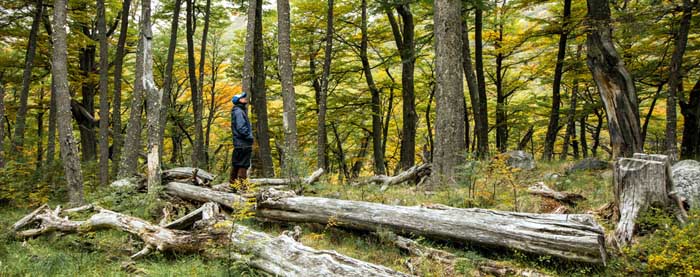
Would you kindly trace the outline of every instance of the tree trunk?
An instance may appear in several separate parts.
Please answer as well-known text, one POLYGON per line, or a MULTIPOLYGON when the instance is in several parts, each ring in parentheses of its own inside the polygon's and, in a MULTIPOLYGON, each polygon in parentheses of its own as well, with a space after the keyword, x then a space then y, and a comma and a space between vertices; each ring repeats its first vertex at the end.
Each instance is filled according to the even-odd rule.
MULTIPOLYGON (((160 128, 158 136, 159 136, 159 144, 161 145, 160 149, 159 160, 163 160, 163 154, 164 136, 167 123, 167 118, 171 104, 170 101, 172 89, 174 58, 177 44, 179 18, 182 0, 175 0, 171 24, 169 45, 164 76, 163 84, 162 106, 160 112, 159 124, 160 128)), ((172 147, 175 148, 175 143, 172 147)))
POLYGON ((641 152, 642 148, 637 95, 632 78, 615 49, 613 42, 609 4, 607 0, 588 0, 588 16, 591 26, 590 30, 587 36, 587 44, 588 54, 587 63, 600 94, 606 111, 612 147, 612 157, 628 157, 637 152, 641 152))
POLYGON ((126 40, 128 33, 128 28, 131 0, 124 0, 122 7, 120 30, 114 63, 114 78, 113 107, 112 118, 113 154, 112 159, 113 163, 112 174, 115 175, 119 173, 121 166, 123 140, 121 122, 121 90, 123 59, 124 61, 126 40))
POLYGON ((504 0, 502 7, 498 7, 496 15, 500 17, 497 21, 497 36, 494 42, 494 48, 496 52, 496 57, 495 80, 494 84, 496 87, 496 146, 499 152, 503 153, 507 151, 508 133, 507 110, 507 97, 504 92, 504 77, 506 70, 503 65, 505 58, 503 48, 504 34, 503 15, 499 13, 502 12, 506 4, 504 0))
POLYGON ((642 125, 641 135, 642 139, 642 144, 644 144, 646 140, 647 135, 648 125, 651 119, 655 107, 658 99, 665 83, 665 82, 658 85, 657 90, 653 98, 648 111, 645 117, 644 123, 642 125))
POLYGON ((99 142, 99 171, 100 185, 105 186, 109 184, 109 139, 108 135, 109 119, 108 86, 108 53, 107 30, 105 20, 105 5, 104 0, 97 0, 97 25, 99 40, 100 74, 99 86, 100 96, 100 106, 99 133, 100 137, 99 142))
POLYGON ((695 6, 691 6, 691 0, 683 0, 683 11, 678 32, 675 37, 675 45, 670 66, 670 70, 668 79, 669 91, 667 98, 666 113, 666 140, 666 153, 672 161, 678 160, 677 135, 677 115, 676 110, 678 89, 682 83, 682 66, 683 56, 686 48, 693 10, 698 1, 694 1, 695 6))
POLYGON ((587 116, 588 115, 584 114, 579 118, 579 127, 580 125, 579 132, 579 139, 581 148, 581 152, 584 159, 588 157, 588 148, 586 136, 586 128, 587 116))
MULTIPOLYGON (((79 49, 79 69, 84 79, 81 85, 81 94, 82 98, 80 103, 74 102, 83 112, 85 116, 75 116, 80 132, 80 149, 82 153, 82 161, 95 161, 97 154, 97 136, 95 130, 98 126, 98 122, 94 120, 95 116, 95 103, 96 85, 94 81, 90 76, 96 71, 96 54, 97 50, 95 45, 87 45, 79 49)), ((92 30, 85 26, 81 28, 83 34, 92 39, 92 30)))
POLYGON ((2 79, 4 74, 0 74, 0 169, 4 168, 5 160, 5 151, 4 147, 5 129, 4 123, 5 111, 5 103, 4 99, 5 95, 5 83, 2 79))
POLYGON ((461 34, 461 2, 456 0, 436 0, 434 6, 435 11, 434 20, 436 41, 435 46, 436 80, 437 84, 436 95, 436 105, 435 150, 433 162, 434 172, 433 176, 433 184, 439 184, 443 181, 448 180, 452 183, 456 167, 462 162, 465 153, 464 144, 464 133, 465 127, 463 119, 464 109, 460 99, 464 98, 462 77, 461 34))
MULTIPOLYGON (((331 221, 338 226, 369 231, 388 230, 398 233, 452 241, 460 243, 476 243, 480 245, 502 247, 543 255, 549 255, 575 261, 598 263, 605 263, 605 247, 603 230, 590 215, 535 214, 504 212, 480 209, 460 209, 437 205, 422 207, 393 206, 375 203, 313 197, 295 196, 291 193, 270 190, 263 193, 257 207, 257 217, 273 220, 295 222, 309 222, 326 224, 331 221)), ((458 8, 454 13, 460 13, 458 8)))
POLYGON ((77 205, 83 202, 83 179, 81 171, 81 165, 78 156, 78 151, 77 144, 73 136, 69 87, 68 86, 67 49, 66 33, 67 21, 67 5, 66 0, 54 0, 53 44, 52 57, 52 72, 56 87, 57 104, 58 110, 57 116, 60 146, 63 163, 65 179, 68 185, 68 194, 71 205, 77 205))
MULTIPOLYGON (((50 97, 49 112, 48 133, 47 144, 47 148, 46 163, 50 165, 55 161, 56 137, 56 115, 57 109, 56 104, 56 100, 55 83, 52 74, 51 81, 51 88, 50 97)), ((0 115, 0 122, 1 120, 2 117, 0 115)))
POLYGON ((684 119, 684 126, 681 150, 681 159, 700 159, 700 80, 695 83, 695 84, 690 93, 689 101, 685 102, 681 101, 680 104, 681 112, 684 119))
POLYGON ((188 74, 194 117, 194 127, 195 139, 192 148, 192 154, 191 159, 193 167, 202 167, 204 161, 203 152, 203 134, 201 122, 202 116, 200 106, 201 101, 199 95, 200 91, 197 86, 198 84, 196 73, 194 47, 194 43, 193 39, 194 35, 194 26, 196 19, 194 16, 194 0, 186 0, 187 21, 186 23, 187 35, 186 33, 187 49, 188 74))
POLYGON ((576 114, 577 96, 578 92, 578 80, 575 78, 572 90, 570 100, 570 105, 567 117, 567 127, 565 133, 564 142, 562 148, 562 152, 560 156, 560 160, 564 161, 567 159, 569 142, 572 137, 573 139, 574 149, 575 155, 575 159, 578 159, 578 148, 576 140, 576 122, 575 118, 576 114))
POLYGON ((374 170, 375 174, 385 174, 384 161, 384 153, 381 142, 382 130, 381 114, 380 91, 375 85, 369 62, 367 51, 368 46, 367 23, 367 4, 366 0, 362 0, 362 14, 361 37, 360 56, 362 63, 364 75, 371 94, 372 125, 373 143, 373 152, 374 170))
MULTIPOLYGON (((41 171, 41 167, 43 163, 43 120, 44 114, 43 107, 40 107, 42 110, 38 112, 36 116, 37 128, 37 140, 36 165, 36 169, 41 171)), ((41 96, 41 97, 43 101, 43 92, 41 96)))
MULTIPOLYGON (((552 159, 554 147, 559 129, 559 116, 561 101, 561 96, 560 92, 564 61, 566 56, 566 50, 568 35, 568 22, 571 15, 571 0, 564 0, 564 14, 562 19, 556 64, 554 74, 552 96, 552 102, 548 126, 545 138, 545 144, 543 158, 548 161, 552 159)), ((571 131, 567 127, 567 132, 571 131)), ((571 118, 568 122, 572 122, 571 118)))
POLYGON ((152 41, 151 20, 151 0, 142 0, 141 21, 139 41, 140 49, 138 49, 139 53, 142 57, 137 64, 137 72, 141 71, 140 79, 136 78, 135 83, 139 83, 147 97, 146 98, 148 111, 147 116, 147 131, 148 137, 147 144, 147 175, 148 193, 155 198, 160 190, 161 184, 160 137, 159 136, 160 126, 159 122, 160 116, 162 96, 162 91, 156 87, 153 77, 153 58, 151 50, 152 41))
POLYGON ((20 106, 17 112, 15 127, 15 132, 12 141, 13 146, 11 150, 14 155, 21 156, 22 150, 24 143, 24 134, 26 123, 26 117, 28 106, 29 89, 32 77, 32 70, 34 63, 34 58, 36 50, 37 38, 38 31, 42 20, 43 6, 43 0, 36 0, 34 14, 28 40, 28 44, 25 55, 25 62, 22 81, 22 89, 20 95, 20 106))
MULTIPOLYGON (((467 20, 461 19, 462 43, 462 65, 469 92, 469 96, 471 101, 473 115, 475 126, 475 135, 474 140, 478 141, 480 133, 488 131, 482 128, 487 125, 483 119, 487 119, 483 115, 479 113, 479 104, 481 100, 479 97, 477 82, 472 63, 468 29, 466 21, 467 20)), ((468 133, 465 137, 467 146, 469 149, 469 144, 468 135, 469 131, 466 105, 465 101, 465 125, 466 129, 464 133, 468 133)))
POLYGON ((629 244, 635 231, 635 226, 637 217, 646 212, 651 207, 663 208, 669 205, 667 182, 669 169, 668 158, 662 154, 658 160, 654 160, 635 154, 635 158, 624 158, 617 161, 615 165, 614 175, 615 193, 615 200, 620 213, 620 219, 615 231, 615 235, 618 245, 623 246, 629 244))
MULTIPOLYGON (((124 148, 124 154, 121 160, 121 164, 118 177, 127 177, 136 175, 138 163, 139 154, 142 150, 141 141, 141 133, 142 125, 141 121, 144 101, 146 90, 144 79, 144 75, 148 73, 144 72, 144 67, 146 56, 144 43, 147 41, 143 36, 147 36, 143 32, 143 21, 141 24, 141 32, 138 45, 136 61, 135 78, 133 89, 130 115, 128 123, 124 148)), ((145 7, 142 4, 142 9, 145 7)))
MULTIPOLYGON (((402 103, 403 108, 402 115, 403 120, 402 131, 399 168, 405 170, 409 168, 415 164, 415 143, 417 114, 415 110, 415 100, 414 79, 415 57, 414 26, 413 17, 409 3, 403 3, 394 7, 401 18, 403 25, 399 26, 390 8, 387 8, 386 12, 391 26, 395 42, 401 58, 402 78, 402 103)), ((384 146, 382 149, 386 150, 384 146)))
POLYGON ((483 42, 482 38, 483 18, 483 9, 478 5, 476 5, 475 12, 475 62, 478 93, 478 102, 479 108, 478 112, 479 116, 478 128, 482 131, 477 133, 478 139, 477 152, 480 158, 484 158, 489 154, 488 133, 488 116, 486 92, 486 88, 483 63, 483 42))
POLYGON ((270 143, 270 137, 268 123, 267 103, 265 81, 266 81, 264 59, 265 61, 264 48, 262 34, 263 31, 262 26, 262 1, 256 1, 255 25, 254 40, 253 77, 253 87, 251 101, 252 111, 255 116, 255 131, 256 141, 258 146, 257 157, 254 150, 253 159, 259 161, 259 166, 261 177, 274 177, 274 171, 270 143))
POLYGON ((330 70, 332 55, 333 29, 333 0, 328 0, 326 23, 325 45, 323 70, 321 78, 320 91, 318 98, 318 112, 317 131, 318 135, 317 144, 317 167, 327 170, 328 169, 328 165, 325 153, 327 144, 326 117, 326 112, 328 89, 330 70))
POLYGON ((283 104, 283 125, 285 137, 285 148, 284 153, 285 174, 289 177, 294 177, 297 175, 294 169, 295 160, 301 158, 297 156, 297 146, 296 107, 291 50, 290 31, 290 9, 289 0, 277 0, 278 24, 278 40, 279 44, 278 49, 279 55, 278 60, 282 90, 283 104))

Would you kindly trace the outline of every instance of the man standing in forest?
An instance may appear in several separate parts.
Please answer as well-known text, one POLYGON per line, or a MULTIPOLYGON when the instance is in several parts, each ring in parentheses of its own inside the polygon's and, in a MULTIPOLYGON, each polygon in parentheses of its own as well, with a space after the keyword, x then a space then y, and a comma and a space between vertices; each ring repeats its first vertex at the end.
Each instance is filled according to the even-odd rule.
POLYGON ((251 124, 247 114, 247 106, 248 101, 246 92, 235 95, 232 99, 233 107, 231 113, 231 124, 234 147, 234 151, 232 157, 232 168, 230 174, 230 183, 233 183, 237 180, 243 180, 247 178, 247 170, 250 166, 251 155, 252 151, 253 139, 251 124))

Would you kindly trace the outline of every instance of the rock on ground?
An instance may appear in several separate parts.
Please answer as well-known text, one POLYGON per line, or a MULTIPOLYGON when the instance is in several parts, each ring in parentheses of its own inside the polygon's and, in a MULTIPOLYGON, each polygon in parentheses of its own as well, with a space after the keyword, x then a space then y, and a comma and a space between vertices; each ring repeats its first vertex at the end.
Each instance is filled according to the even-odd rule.
POLYGON ((503 154, 508 157, 507 162, 508 165, 514 168, 519 168, 525 170, 531 170, 535 168, 535 161, 533 156, 529 153, 519 150, 514 151, 509 151, 503 154))
POLYGON ((610 168, 610 164, 606 161, 601 160, 597 158, 587 158, 577 162, 572 166, 567 169, 566 172, 568 174, 578 171, 597 170, 604 170, 610 168))
POLYGON ((674 185, 674 190, 679 195, 685 198, 690 207, 694 209, 700 207, 700 162, 693 160, 683 160, 672 166, 672 177, 674 185))

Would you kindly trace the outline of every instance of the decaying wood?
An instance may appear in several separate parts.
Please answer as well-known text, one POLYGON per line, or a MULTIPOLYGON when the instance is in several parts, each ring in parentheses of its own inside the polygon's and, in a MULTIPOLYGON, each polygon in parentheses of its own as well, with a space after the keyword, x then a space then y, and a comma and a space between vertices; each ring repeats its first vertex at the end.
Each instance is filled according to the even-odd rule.
MULTIPOLYGON (((398 235, 391 234, 381 237, 397 247, 409 253, 413 256, 430 259, 440 263, 446 266, 449 272, 453 272, 456 261, 458 257, 455 255, 446 251, 422 245, 414 240, 398 235)), ((480 260, 475 262, 475 268, 478 272, 472 274, 477 275, 485 274, 488 276, 531 276, 544 277, 549 276, 536 270, 520 268, 503 263, 490 260, 480 260)))
POLYGON ((67 218, 68 210, 62 211, 58 206, 54 211, 43 205, 37 213, 33 213, 19 221, 14 226, 25 227, 32 223, 39 223, 39 228, 18 231, 14 234, 21 238, 33 237, 53 232, 74 233, 81 233, 104 229, 115 229, 127 232, 142 239, 146 246, 140 251, 133 255, 133 260, 147 255, 153 251, 198 252, 211 245, 211 241, 231 244, 234 259, 245 262, 273 276, 410 276, 382 266, 369 263, 345 256, 334 251, 318 250, 305 246, 285 235, 275 237, 235 224, 220 228, 215 228, 218 205, 213 203, 207 203, 195 212, 191 213, 200 215, 200 221, 210 221, 198 232, 174 230, 152 224, 144 220, 90 205, 76 211, 94 210, 98 212, 85 221, 72 221, 67 218))
POLYGON ((170 169, 162 171, 162 179, 165 181, 186 181, 191 182, 195 184, 208 184, 216 178, 216 175, 212 174, 208 172, 198 168, 186 167, 178 167, 170 169))
POLYGON ((666 163, 658 161, 629 158, 623 158, 616 162, 614 173, 615 195, 615 199, 620 212, 620 219, 616 227, 615 236, 618 245, 623 246, 631 242, 635 229, 635 223, 638 216, 647 211, 651 206, 663 208, 669 205, 668 191, 666 186, 667 176, 666 163))
POLYGON ((247 202, 246 198, 236 194, 214 190, 206 188, 178 182, 171 182, 164 186, 164 190, 167 194, 185 199, 204 203, 209 202, 214 202, 231 209, 239 208, 247 202))
POLYGON ((55 232, 70 233, 83 233, 103 229, 117 229, 139 237, 147 245, 142 250, 131 257, 135 259, 146 255, 153 250, 178 252, 185 253, 198 252, 204 249, 210 241, 217 241, 226 237, 227 232, 214 232, 210 230, 205 232, 195 232, 172 230, 152 224, 142 219, 118 213, 96 206, 89 205, 82 209, 62 211, 58 206, 54 211, 45 206, 28 221, 20 225, 20 221, 14 225, 19 227, 15 231, 15 235, 20 238, 27 238, 55 232), (66 216, 77 211, 92 210, 98 212, 84 221, 72 221, 66 216), (36 228, 24 230, 21 229, 31 224, 39 224, 36 228))
POLYGON ((261 194, 256 211, 258 217, 272 220, 294 222, 308 222, 325 224, 329 222, 342 227, 373 231, 384 229, 400 234, 410 234, 465 243, 476 243, 489 246, 504 247, 542 255, 550 255, 570 260, 594 263, 605 263, 606 255, 603 230, 590 215, 537 214, 505 212, 481 209, 432 209, 421 207, 396 206, 365 202, 312 197, 294 196, 287 192, 282 193, 269 189, 261 194))
POLYGON ((534 185, 528 188, 528 193, 541 196, 546 197, 557 200, 564 203, 575 205, 577 201, 586 200, 586 198, 579 194, 564 192, 555 191, 542 182, 539 182, 534 185))
POLYGON ((267 178, 253 179, 249 179, 249 182, 258 186, 279 186, 283 185, 286 186, 291 185, 296 183, 300 183, 305 185, 309 185, 314 183, 318 181, 324 172, 323 168, 319 168, 310 175, 302 180, 299 180, 291 178, 267 178))
POLYGON ((419 165, 415 165, 404 171, 394 176, 381 175, 377 175, 370 177, 355 184, 356 185, 363 185, 371 183, 379 184, 383 185, 380 190, 382 191, 386 190, 390 186, 395 185, 410 181, 415 181, 415 183, 419 184, 429 176, 430 176, 432 166, 430 164, 427 163, 419 165))

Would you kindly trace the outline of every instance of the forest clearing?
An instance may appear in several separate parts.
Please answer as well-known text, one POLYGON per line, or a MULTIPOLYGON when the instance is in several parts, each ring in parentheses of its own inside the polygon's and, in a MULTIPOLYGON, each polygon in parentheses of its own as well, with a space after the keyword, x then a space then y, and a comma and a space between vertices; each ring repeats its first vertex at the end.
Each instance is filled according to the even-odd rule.
POLYGON ((630 1, 574 0, 291 0, 21 0, 0 3, 0 276, 689 276, 700 275, 700 73, 699 0, 630 1))

